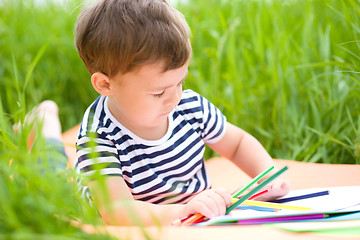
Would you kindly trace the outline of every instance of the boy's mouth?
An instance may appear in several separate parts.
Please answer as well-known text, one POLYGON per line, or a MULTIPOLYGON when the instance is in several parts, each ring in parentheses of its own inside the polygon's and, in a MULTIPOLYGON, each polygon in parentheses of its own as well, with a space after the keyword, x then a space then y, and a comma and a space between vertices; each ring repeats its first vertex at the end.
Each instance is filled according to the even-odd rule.
POLYGON ((168 111, 162 114, 161 115, 161 116, 165 116, 166 114, 166 116, 170 114, 172 110, 170 111, 168 111))

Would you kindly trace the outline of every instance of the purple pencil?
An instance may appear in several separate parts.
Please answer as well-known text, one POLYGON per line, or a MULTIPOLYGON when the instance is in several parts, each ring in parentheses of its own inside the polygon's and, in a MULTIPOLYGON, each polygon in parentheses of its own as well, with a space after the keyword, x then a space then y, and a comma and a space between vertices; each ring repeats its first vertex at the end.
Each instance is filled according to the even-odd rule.
POLYGON ((253 219, 239 220, 238 223, 240 225, 249 225, 264 224, 282 222, 301 221, 308 220, 321 219, 327 217, 327 215, 325 214, 309 214, 305 215, 301 215, 285 216, 273 217, 265 218, 253 219))

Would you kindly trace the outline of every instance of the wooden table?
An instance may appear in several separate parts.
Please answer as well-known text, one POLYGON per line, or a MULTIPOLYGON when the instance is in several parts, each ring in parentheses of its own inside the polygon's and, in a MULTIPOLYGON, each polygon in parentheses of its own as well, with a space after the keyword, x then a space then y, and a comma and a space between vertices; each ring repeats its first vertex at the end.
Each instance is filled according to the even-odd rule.
MULTIPOLYGON (((112 234, 120 239, 147 239, 144 234, 144 230, 149 235, 151 239, 176 240, 199 239, 209 240, 214 239, 220 240, 231 239, 281 239, 306 239, 344 239, 344 237, 330 235, 311 233, 295 233, 289 232, 263 225, 256 225, 254 226, 223 226, 201 227, 148 227, 144 229, 137 227, 124 227, 108 226, 101 229, 112 234)), ((289 169, 281 176, 290 181, 293 190, 300 189, 324 187, 349 186, 360 185, 360 165, 348 165, 344 164, 338 165, 309 163, 299 162, 288 160, 275 160, 276 165, 280 168, 287 165, 289 169)), ((234 192, 238 187, 248 182, 250 178, 237 168, 233 163, 226 159, 222 158, 213 158, 206 162, 207 172, 213 187, 225 187, 234 192)), ((71 166, 76 156, 74 147, 78 126, 77 126, 63 134, 63 138, 70 161, 71 166)), ((89 232, 95 231, 92 226, 88 226, 83 229, 89 232)), ((360 239, 359 235, 358 237, 346 237, 346 239, 360 239)))

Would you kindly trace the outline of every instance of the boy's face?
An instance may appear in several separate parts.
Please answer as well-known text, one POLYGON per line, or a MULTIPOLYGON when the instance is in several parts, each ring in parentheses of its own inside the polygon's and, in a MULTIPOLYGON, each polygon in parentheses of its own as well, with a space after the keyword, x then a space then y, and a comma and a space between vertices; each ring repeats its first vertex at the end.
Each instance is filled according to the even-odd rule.
POLYGON ((110 79, 111 96, 109 95, 108 107, 111 112, 118 121, 134 133, 141 137, 151 138, 145 133, 154 133, 156 139, 167 129, 167 119, 169 114, 178 104, 181 98, 182 90, 182 84, 187 75, 188 71, 189 60, 185 65, 179 68, 163 72, 162 64, 157 63, 144 65, 133 71, 123 74, 118 74, 110 79))

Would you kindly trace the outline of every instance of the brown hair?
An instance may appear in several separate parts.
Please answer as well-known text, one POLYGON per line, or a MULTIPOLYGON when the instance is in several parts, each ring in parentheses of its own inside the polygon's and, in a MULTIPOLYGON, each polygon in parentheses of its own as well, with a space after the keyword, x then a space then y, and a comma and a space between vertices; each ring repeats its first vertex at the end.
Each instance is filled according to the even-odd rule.
POLYGON ((190 30, 182 14, 172 7, 164 0, 102 0, 93 5, 89 6, 82 11, 79 16, 76 24, 75 35, 75 44, 79 54, 90 74, 97 72, 101 72, 111 77, 120 71, 124 74, 143 64, 164 61, 164 71, 178 68, 184 65, 191 55, 191 48, 189 40, 190 30))

